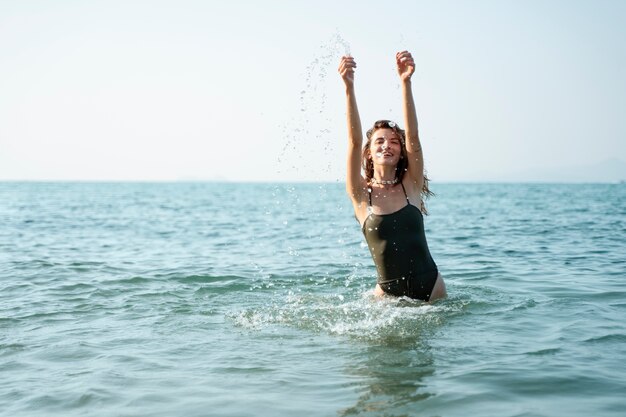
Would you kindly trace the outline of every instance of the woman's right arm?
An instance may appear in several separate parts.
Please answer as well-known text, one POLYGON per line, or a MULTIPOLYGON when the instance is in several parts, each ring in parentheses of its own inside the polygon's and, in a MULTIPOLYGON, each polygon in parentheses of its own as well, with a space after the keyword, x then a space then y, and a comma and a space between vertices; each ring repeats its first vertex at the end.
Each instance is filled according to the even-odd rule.
POLYGON ((347 118, 348 128, 348 144, 347 167, 346 190, 356 209, 360 205, 363 200, 364 186, 361 174, 361 152, 363 137, 361 123, 356 100, 354 85, 354 71, 356 64, 353 58, 349 56, 344 56, 341 60, 339 68, 339 72, 344 82, 346 89, 347 118))

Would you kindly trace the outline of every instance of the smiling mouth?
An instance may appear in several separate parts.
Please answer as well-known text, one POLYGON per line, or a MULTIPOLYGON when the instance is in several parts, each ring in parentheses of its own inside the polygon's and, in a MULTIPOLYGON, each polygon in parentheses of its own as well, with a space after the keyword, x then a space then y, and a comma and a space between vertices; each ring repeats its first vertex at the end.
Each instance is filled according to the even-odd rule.
POLYGON ((392 153, 384 152, 386 153, 381 152, 377 152, 376 155, 377 157, 382 158, 393 157, 393 155, 392 153))

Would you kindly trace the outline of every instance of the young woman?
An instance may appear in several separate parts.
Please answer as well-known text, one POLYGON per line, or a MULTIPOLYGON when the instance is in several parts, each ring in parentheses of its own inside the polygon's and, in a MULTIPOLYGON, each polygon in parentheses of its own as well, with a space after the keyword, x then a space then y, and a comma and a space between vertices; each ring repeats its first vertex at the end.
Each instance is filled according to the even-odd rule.
POLYGON ((428 189, 428 180, 424 174, 423 156, 418 134, 418 125, 411 84, 411 78, 415 69, 414 59, 407 50, 396 54, 397 71, 401 79, 405 130, 400 129, 396 123, 388 120, 379 120, 366 132, 367 140, 364 147, 362 129, 355 95, 354 78, 356 63, 351 56, 343 56, 338 69, 346 88, 348 133, 348 149, 346 190, 351 199, 356 217, 362 228, 378 273, 378 280, 375 291, 376 295, 406 296, 426 301, 432 301, 446 296, 445 284, 429 251, 424 230, 423 214, 425 210, 423 198, 430 193, 428 189))

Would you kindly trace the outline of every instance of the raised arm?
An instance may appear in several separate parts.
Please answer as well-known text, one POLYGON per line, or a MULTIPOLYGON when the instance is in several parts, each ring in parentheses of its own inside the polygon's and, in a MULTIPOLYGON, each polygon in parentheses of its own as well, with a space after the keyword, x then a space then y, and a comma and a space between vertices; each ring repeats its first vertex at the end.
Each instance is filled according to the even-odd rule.
POLYGON ((354 71, 356 64, 353 58, 349 56, 343 56, 339 66, 339 72, 344 82, 346 90, 347 119, 348 129, 348 144, 347 167, 346 190, 354 205, 356 211, 356 206, 362 202, 364 186, 361 174, 361 152, 363 137, 361 123, 355 94, 354 83, 354 71))
POLYGON ((419 138, 417 118, 411 83, 411 78, 415 70, 415 64, 412 55, 407 51, 403 51, 396 54, 397 69, 401 80, 403 104, 404 122, 406 133, 406 144, 408 156, 408 169, 407 173, 418 190, 422 189, 424 181, 424 166, 422 149, 419 138))

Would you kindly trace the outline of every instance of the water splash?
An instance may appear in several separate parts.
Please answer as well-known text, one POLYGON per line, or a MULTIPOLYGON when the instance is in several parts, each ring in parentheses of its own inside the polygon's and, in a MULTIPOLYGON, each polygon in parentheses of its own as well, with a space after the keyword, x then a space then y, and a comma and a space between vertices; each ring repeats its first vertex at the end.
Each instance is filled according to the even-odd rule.
POLYGON ((336 45, 341 45, 344 49, 344 56, 351 56, 351 51, 350 44, 337 32, 334 36, 336 45))
POLYGON ((336 74, 336 68, 341 55, 350 55, 350 44, 337 32, 331 36, 329 40, 320 46, 320 51, 306 68, 304 76, 304 85, 299 94, 297 112, 288 122, 280 126, 284 140, 284 144, 277 157, 278 173, 283 175, 288 173, 301 174, 309 174, 318 178, 321 170, 328 174, 333 169, 331 162, 322 167, 308 161, 305 157, 320 152, 327 154, 335 152, 336 141, 329 139, 336 126, 336 115, 328 113, 327 108, 328 91, 330 87, 328 83, 328 74, 336 74))
POLYGON ((369 341, 401 340, 412 341, 421 339, 428 333, 434 330, 444 321, 445 317, 459 309, 458 303, 444 302, 431 305, 423 302, 406 298, 384 297, 379 299, 369 290, 355 294, 347 294, 291 293, 279 302, 269 303, 263 306, 230 313, 226 316, 238 327, 250 330, 259 331, 277 326, 293 327, 302 330, 369 341))

